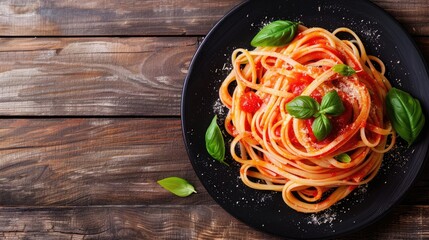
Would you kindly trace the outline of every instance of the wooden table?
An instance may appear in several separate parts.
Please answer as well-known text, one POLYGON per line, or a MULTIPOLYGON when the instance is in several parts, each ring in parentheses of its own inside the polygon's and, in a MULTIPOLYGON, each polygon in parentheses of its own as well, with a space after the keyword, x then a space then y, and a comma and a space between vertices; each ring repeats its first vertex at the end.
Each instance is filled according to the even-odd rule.
MULTIPOLYGON (((0 3, 0 161, 0 239, 211 239, 215 238, 236 239, 278 239, 273 236, 255 230, 232 217, 213 201, 197 178, 186 153, 181 131, 180 114, 181 91, 190 61, 203 37, 222 16, 241 1, 237 0, 144 0, 136 1, 114 0, 61 1, 53 0, 5 0, 0 3), (175 197, 160 187, 155 181, 168 176, 179 176, 189 180, 196 188, 198 193, 186 198, 175 197)), ((429 167, 426 167, 416 183, 399 206, 376 224, 350 236, 346 239, 418 239, 429 238, 429 167)), ((380 6, 393 15, 414 37, 429 62, 429 0, 373 0, 380 6)))

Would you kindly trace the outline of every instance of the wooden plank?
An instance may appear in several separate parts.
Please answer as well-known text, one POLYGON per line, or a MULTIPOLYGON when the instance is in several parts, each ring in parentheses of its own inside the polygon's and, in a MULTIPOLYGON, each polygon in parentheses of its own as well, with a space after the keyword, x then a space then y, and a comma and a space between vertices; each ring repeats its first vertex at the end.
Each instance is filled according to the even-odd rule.
POLYGON ((213 201, 197 179, 186 153, 181 134, 180 121, 175 119, 72 119, 9 119, 0 121, 0 205, 37 205, 85 205, 169 203, 173 201, 178 204, 186 203, 189 199, 177 198, 159 186, 156 181, 166 177, 177 176, 187 179, 196 187, 199 193, 190 199, 194 204, 213 201), (158 130, 162 129, 163 135, 158 130))
MULTIPOLYGON (((217 205, 187 205, 183 206, 173 205, 166 206, 148 205, 150 206, 122 207, 110 206, 106 207, 44 208, 0 208, 0 238, 5 239, 146 239, 281 239, 275 236, 256 230, 233 218, 217 205)), ((389 215, 373 225, 356 233, 351 234, 339 239, 425 239, 429 237, 429 206, 399 206, 389 215)))
POLYGON ((197 38, 188 37, 182 38, 161 38, 154 37, 150 38, 24 38, 0 39, 0 115, 43 115, 47 116, 58 115, 174 115, 178 116, 180 109, 180 99, 183 83, 189 64, 197 46, 197 38))
MULTIPOLYGON (((20 1, 1 1, 0 6, 0 28, 2 36, 76 36, 113 35, 117 36, 130 35, 205 35, 214 24, 231 9, 243 1, 237 0, 220 0, 216 1, 204 0, 184 0, 136 1, 132 2, 124 0, 93 0, 84 2, 47 0, 40 1, 22 0, 20 1)), ((374 0, 374 2, 398 19, 407 29, 411 33, 421 35, 429 35, 429 26, 428 22, 429 6, 426 1, 416 0, 407 1, 385 0, 374 0)))
MULTIPOLYGON (((198 39, 193 37, 161 37, 144 38, 6 38, 0 39, 0 116, 116 116, 120 115, 145 116, 180 116, 180 102, 182 87, 191 59, 197 48, 198 39)), ((416 38, 419 47, 429 61, 429 38, 416 38)))
POLYGON ((242 1, 236 0, 220 0, 216 1, 204 0, 176 0, 172 1, 168 0, 131 1, 123 0, 92 0, 83 2, 68 1, 44 0, 42 1, 24 0, 20 1, 2 1, 0 5, 1 16, 0 21, 1 36, 78 36, 113 35, 118 36, 129 35, 205 35, 213 24, 235 5, 242 1))
POLYGON ((393 16, 397 20, 402 24, 405 30, 411 34, 416 35, 429 35, 429 2, 426 0, 411 0, 407 1, 385 0, 373 0, 373 2, 382 8, 393 16))
POLYGON ((233 218, 217 205, 209 206, 204 205, 188 206, 179 206, 175 205, 161 206, 152 205, 140 207, 94 207, 37 209, 29 208, 8 208, 0 209, 0 238, 5 239, 27 238, 36 239, 212 239, 216 238, 229 239, 235 239, 240 236, 246 239, 276 239, 266 234, 254 230, 233 218))
MULTIPOLYGON (((123 119, 95 118, 87 119, 0 119, 0 206, 52 206, 121 205, 150 204, 213 204, 214 200, 208 194, 197 177, 187 156, 182 138, 180 123, 179 119, 123 119), (169 176, 177 176, 185 178, 195 186, 198 192, 187 198, 178 198, 161 188, 155 181, 169 176), (162 135, 158 130, 162 128, 162 135)), ((414 188, 410 191, 404 204, 429 204, 429 194, 421 194, 429 191, 429 167, 426 167, 414 188)))

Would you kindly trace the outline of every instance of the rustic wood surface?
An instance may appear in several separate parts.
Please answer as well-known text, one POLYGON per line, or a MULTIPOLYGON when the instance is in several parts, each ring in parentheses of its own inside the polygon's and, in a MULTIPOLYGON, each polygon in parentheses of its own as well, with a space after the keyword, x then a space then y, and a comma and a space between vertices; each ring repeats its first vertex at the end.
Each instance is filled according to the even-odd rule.
MULTIPOLYGON (((205 34, 226 13, 242 1, 236 0, 159 0, 155 1, 95 0, 82 1, 32 0, 0 0, 0 239, 279 239, 274 236, 256 230, 235 219, 214 202, 198 180, 188 159, 182 137, 180 119, 180 102, 182 86, 192 57, 205 34), (186 198, 175 197, 160 187, 155 181, 179 173, 198 189, 198 193, 186 198)), ((429 163, 399 206, 377 223, 342 239, 429 239, 429 163)), ((394 16, 413 37, 429 62, 429 0, 400 1, 394 0, 374 0, 375 3, 394 16)))

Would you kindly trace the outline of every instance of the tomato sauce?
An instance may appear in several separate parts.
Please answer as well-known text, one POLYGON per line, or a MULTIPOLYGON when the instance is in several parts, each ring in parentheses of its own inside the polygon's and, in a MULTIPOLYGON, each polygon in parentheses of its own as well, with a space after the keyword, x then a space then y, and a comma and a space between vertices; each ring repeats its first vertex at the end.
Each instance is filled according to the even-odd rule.
POLYGON ((290 89, 289 91, 293 93, 293 94, 297 96, 301 94, 303 91, 314 79, 310 76, 306 74, 299 72, 295 72, 294 75, 293 79, 289 82, 290 89))
POLYGON ((240 97, 240 105, 242 110, 249 113, 255 113, 261 106, 263 102, 261 98, 252 91, 248 91, 250 92, 247 92, 240 97))

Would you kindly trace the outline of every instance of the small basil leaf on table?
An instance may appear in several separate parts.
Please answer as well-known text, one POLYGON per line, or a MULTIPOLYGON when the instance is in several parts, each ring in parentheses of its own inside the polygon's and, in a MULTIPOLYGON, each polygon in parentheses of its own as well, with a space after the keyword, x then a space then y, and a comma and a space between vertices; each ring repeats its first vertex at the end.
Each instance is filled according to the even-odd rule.
POLYGON ((189 182, 182 178, 176 177, 169 177, 157 181, 157 183, 163 187, 163 188, 180 197, 186 197, 196 192, 194 188, 189 182))
POLYGON ((342 114, 344 112, 345 108, 341 99, 337 92, 338 91, 333 90, 329 92, 322 98, 320 109, 320 113, 323 114, 329 114, 333 116, 338 116, 342 114))
POLYGON ((223 136, 221 131, 218 125, 217 124, 217 115, 216 117, 215 115, 206 131, 205 136, 206 151, 216 160, 220 161, 220 162, 225 164, 228 165, 224 160, 225 156, 225 145, 223 136))
POLYGON ((337 73, 338 73, 343 76, 350 76, 356 73, 356 71, 351 67, 347 65, 343 64, 338 64, 334 66, 333 65, 332 70, 337 73))
POLYGON ((396 131, 400 137, 407 141, 410 146, 416 139, 423 128, 425 121, 425 117, 423 114, 421 106, 419 101, 408 93, 402 90, 395 88, 391 88, 386 96, 386 106, 388 115, 393 127, 396 131))
POLYGON ((309 96, 300 96, 296 97, 286 105, 286 109, 290 115, 291 115, 296 118, 301 119, 307 119, 318 113, 319 109, 319 105, 317 101, 309 96))
POLYGON ((312 129, 313 133, 319 142, 320 141, 324 139, 328 136, 332 129, 332 127, 331 123, 329 119, 326 115, 322 114, 320 116, 315 119, 312 125, 312 129))
POLYGON ((269 24, 262 28, 252 40, 250 44, 254 47, 262 46, 260 47, 271 46, 280 46, 285 45, 293 40, 298 31, 298 24, 300 23, 286 20, 278 20, 269 24))

